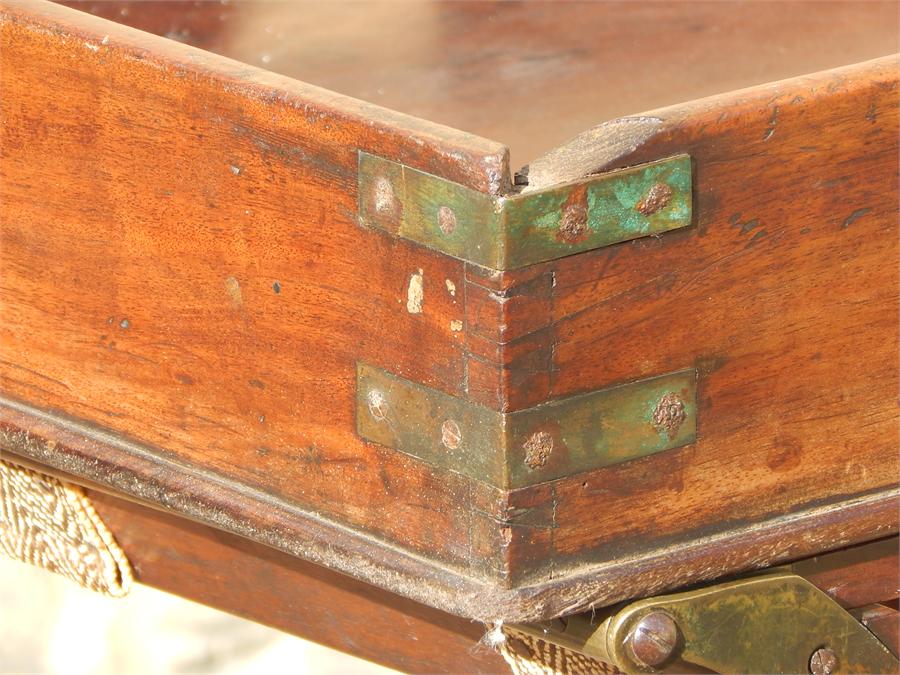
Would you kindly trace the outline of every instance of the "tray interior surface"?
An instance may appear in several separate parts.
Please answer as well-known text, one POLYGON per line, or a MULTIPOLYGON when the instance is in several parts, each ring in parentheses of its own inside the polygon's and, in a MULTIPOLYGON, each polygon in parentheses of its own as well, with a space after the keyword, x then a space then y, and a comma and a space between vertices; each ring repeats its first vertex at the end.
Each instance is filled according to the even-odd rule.
POLYGON ((900 51, 900 15, 897 2, 563 2, 498 3, 494 2, 386 2, 150 1, 72 1, 66 5, 396 110, 509 144, 513 168, 526 163, 597 123, 706 96, 858 62, 900 51))

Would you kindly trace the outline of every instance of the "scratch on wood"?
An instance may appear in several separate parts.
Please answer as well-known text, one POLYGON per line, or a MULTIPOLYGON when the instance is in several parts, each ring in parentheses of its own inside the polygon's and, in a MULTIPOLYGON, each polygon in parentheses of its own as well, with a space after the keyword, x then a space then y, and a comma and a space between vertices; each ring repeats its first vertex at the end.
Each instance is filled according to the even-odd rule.
POLYGON ((877 119, 877 102, 875 98, 873 98, 867 111, 865 117, 868 121, 874 123, 877 119))
POLYGON ((532 162, 520 172, 527 175, 528 185, 523 191, 534 191, 553 185, 574 180, 601 171, 619 158, 631 153, 648 141, 663 128, 663 120, 655 117, 642 116, 621 118, 606 122, 580 134, 566 143, 532 162))
POLYGON ((411 314, 421 314, 424 301, 424 289, 423 270, 419 268, 418 272, 413 274, 410 278, 407 291, 407 311, 411 314))
POLYGON ((867 207, 865 208, 861 208, 856 210, 847 217, 841 224, 840 229, 846 229, 857 220, 872 210, 867 207))
POLYGON ((769 120, 769 125, 763 137, 763 141, 767 141, 771 138, 774 133, 776 129, 777 121, 779 110, 778 105, 773 108, 772 114, 769 120))

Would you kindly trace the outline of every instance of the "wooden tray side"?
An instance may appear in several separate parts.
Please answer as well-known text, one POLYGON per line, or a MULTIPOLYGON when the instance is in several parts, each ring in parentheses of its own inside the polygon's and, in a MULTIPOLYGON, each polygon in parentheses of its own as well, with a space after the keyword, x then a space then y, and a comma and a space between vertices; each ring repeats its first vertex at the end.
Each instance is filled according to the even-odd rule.
POLYGON ((478 619, 536 620, 801 557, 897 532, 897 335, 898 61, 895 57, 650 112, 651 132, 629 137, 627 120, 602 127, 532 164, 526 192, 596 172, 688 153, 693 163, 694 226, 506 273, 481 268, 358 224, 360 197, 394 210, 390 193, 357 194, 359 152, 374 154, 497 198, 510 190, 504 146, 397 114, 54 5, 13 2, 0 9, 3 44, 0 213, 0 441, 7 449, 128 496, 333 567, 421 601, 478 619), (509 492, 434 466, 357 436, 357 363, 503 413, 688 368, 698 372, 697 442, 629 462, 509 492))
POLYGON ((664 2, 556 2, 544 0, 516 3, 499 1, 402 3, 372 0, 360 3, 306 2, 302 12, 289 2, 186 2, 145 0, 68 0, 74 7, 309 82, 508 143, 515 167, 540 155, 599 122, 738 89, 868 60, 900 50, 900 20, 895 1, 763 0, 745 3, 668 0, 664 2))
POLYGON ((109 525, 134 566, 139 582, 248 618, 407 673, 436 673, 507 674, 508 668, 500 654, 481 642, 487 628, 482 624, 453 616, 248 540, 92 491, 89 496, 104 521, 109 525))
MULTIPOLYGON (((510 514, 523 507, 554 514, 541 533, 516 528, 510 555, 514 578, 556 578, 581 568, 750 527, 799 511, 843 504, 869 496, 895 494, 898 472, 898 302, 898 57, 891 57, 645 114, 660 120, 659 131, 628 151, 608 156, 603 140, 615 126, 601 127, 538 163, 537 180, 566 180, 576 173, 637 163, 677 153, 690 153, 694 166, 695 226, 568 258, 529 272, 552 275, 552 322, 540 332, 554 346, 537 399, 561 397, 692 366, 699 371, 697 442, 682 448, 510 494, 510 514)), ((534 404, 521 388, 516 398, 534 404)))
POLYGON ((157 453, 204 474, 210 471, 464 570, 486 564, 470 540, 469 483, 360 440, 355 434, 356 362, 363 360, 456 394, 464 385, 463 338, 454 323, 463 319, 462 299, 448 289, 465 285, 462 263, 381 233, 362 230, 357 221, 357 163, 360 150, 445 176, 476 191, 496 192, 510 183, 503 145, 389 111, 50 3, 8 2, 0 10, 3 50, 0 207, 2 272, 0 343, 0 387, 4 395, 46 410, 55 410, 160 449, 157 453), (410 310, 409 289, 413 277, 422 279, 425 313, 410 310))

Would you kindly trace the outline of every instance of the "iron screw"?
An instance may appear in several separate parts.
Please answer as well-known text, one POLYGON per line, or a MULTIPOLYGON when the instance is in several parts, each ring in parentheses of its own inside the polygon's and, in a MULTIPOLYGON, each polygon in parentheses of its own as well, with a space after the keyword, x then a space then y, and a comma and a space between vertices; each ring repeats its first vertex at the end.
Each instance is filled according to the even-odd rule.
POLYGON ((818 649, 812 654, 809 663, 809 670, 812 675, 831 675, 834 671, 837 665, 837 658, 833 650, 827 647, 818 649))
POLYGON ((678 630, 675 621, 668 615, 660 611, 653 611, 642 617, 627 637, 626 644, 632 658, 639 665, 652 668, 662 664, 671 657, 675 650, 678 638, 678 630))
POLYGON ((461 442, 461 433, 458 425, 453 419, 449 419, 444 421, 441 428, 442 436, 442 443, 449 449, 454 450, 458 448, 461 442))
POLYGON ((588 214, 585 206, 578 203, 574 203, 569 205, 564 211, 560 220, 559 227, 560 235, 564 241, 571 243, 577 241, 584 233, 587 227, 588 214))

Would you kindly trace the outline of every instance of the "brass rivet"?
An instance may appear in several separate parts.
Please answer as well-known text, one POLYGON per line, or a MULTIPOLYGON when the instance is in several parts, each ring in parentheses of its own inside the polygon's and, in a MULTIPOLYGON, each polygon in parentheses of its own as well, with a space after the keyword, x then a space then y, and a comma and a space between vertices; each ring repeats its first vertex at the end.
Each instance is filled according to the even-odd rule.
POLYGON ((637 211, 647 216, 651 215, 659 211, 668 205, 673 193, 671 188, 667 184, 659 182, 653 185, 635 207, 637 211))
POLYGON ((450 208, 446 206, 441 206, 438 212, 438 219, 439 227, 443 234, 448 235, 452 233, 455 230, 457 223, 455 212, 450 208))
POLYGON ((639 665, 652 668, 661 665, 673 655, 678 641, 678 630, 674 620, 666 614, 660 611, 653 611, 642 617, 626 638, 626 644, 632 659, 639 665))
POLYGON ((525 464, 534 470, 545 465, 553 449, 553 439, 551 435, 544 431, 533 433, 524 444, 525 456, 525 464))
POLYGON ((373 389, 368 392, 367 397, 368 409, 373 418, 377 421, 381 421, 385 419, 387 414, 387 404, 383 394, 380 390, 373 389))
POLYGON ((381 214, 388 214, 393 213, 395 206, 395 196, 392 184, 389 179, 383 176, 379 176, 374 182, 372 190, 372 194, 375 211, 381 214))
POLYGON ((686 411, 685 406, 682 400, 677 394, 671 392, 664 395, 658 402, 652 413, 651 422, 658 430, 667 432, 666 433, 670 440, 675 436, 686 418, 686 411))
POLYGON ((559 229, 561 237, 568 242, 572 242, 576 240, 585 232, 587 225, 587 210, 584 205, 577 203, 573 203, 566 208, 560 220, 559 229))
POLYGON ((441 428, 443 445, 449 449, 454 450, 458 448, 461 442, 461 433, 458 425, 453 419, 449 419, 444 421, 441 428))
POLYGON ((819 648, 812 655, 809 662, 809 670, 812 675, 831 675, 835 670, 837 666, 837 657, 833 650, 826 648, 819 648))

